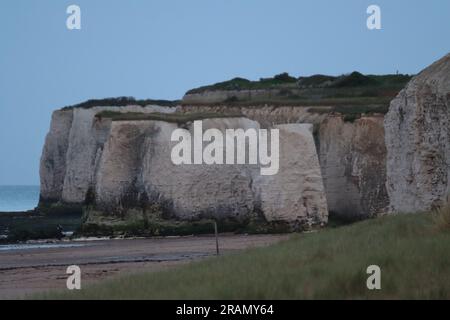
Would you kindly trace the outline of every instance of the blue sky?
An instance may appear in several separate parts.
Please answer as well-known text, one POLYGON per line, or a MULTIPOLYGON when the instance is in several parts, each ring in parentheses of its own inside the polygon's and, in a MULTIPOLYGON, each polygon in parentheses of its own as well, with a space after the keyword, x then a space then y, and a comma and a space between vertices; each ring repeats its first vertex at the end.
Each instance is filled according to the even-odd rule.
POLYGON ((356 70, 366 73, 416 73, 450 51, 450 1, 389 0, 309 0, 158 0, 88 0, 39 0, 1 0, 0 8, 0 184, 39 184, 39 159, 53 110, 88 99, 115 96, 133 96, 137 98, 178 99, 190 88, 239 76, 251 79, 270 76, 286 71, 295 76, 323 73, 336 75, 356 70), (71 4, 80 5, 82 14, 82 30, 69 31, 66 27, 66 8, 71 4), (382 30, 369 31, 366 26, 366 9, 371 4, 380 5, 382 14, 382 30))

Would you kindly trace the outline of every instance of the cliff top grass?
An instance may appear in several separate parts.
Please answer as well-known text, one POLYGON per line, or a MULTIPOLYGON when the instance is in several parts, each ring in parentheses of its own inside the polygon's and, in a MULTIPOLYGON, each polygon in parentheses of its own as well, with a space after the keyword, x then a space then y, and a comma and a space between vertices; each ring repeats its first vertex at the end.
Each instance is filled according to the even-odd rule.
MULTIPOLYGON (((402 74, 376 75, 364 75, 358 72, 354 72, 350 74, 335 76, 317 74, 307 77, 292 77, 287 73, 283 73, 270 78, 262 78, 256 82, 242 78, 236 78, 226 81, 189 90, 186 95, 192 94, 219 91, 266 90, 268 95, 246 98, 232 96, 216 103, 203 103, 201 99, 194 103, 181 100, 161 100, 147 99, 139 100, 132 97, 123 97, 99 99, 93 99, 77 104, 62 108, 62 110, 69 110, 77 108, 87 109, 99 106, 120 107, 131 105, 145 106, 154 105, 166 107, 174 107, 181 104, 243 106, 277 105, 318 107, 325 106, 339 106, 344 107, 365 106, 374 107, 386 111, 390 102, 413 76, 402 74)), ((340 110, 345 113, 345 108, 340 110)))
POLYGON ((450 297, 450 229, 436 228, 431 214, 407 214, 388 216, 356 223, 351 225, 324 229, 319 232, 293 235, 289 240, 268 247, 251 249, 238 253, 211 258, 165 271, 144 273, 123 276, 95 284, 87 285, 81 290, 74 292, 65 291, 49 293, 31 297, 49 299, 232 299, 446 299, 450 297), (378 265, 381 269, 381 290, 368 290, 366 286, 368 275, 366 271, 369 265, 378 265))
POLYGON ((181 124, 198 120, 210 119, 217 118, 227 118, 246 117, 240 113, 233 112, 227 113, 201 112, 173 113, 157 113, 159 112, 149 113, 125 112, 125 113, 110 111, 104 111, 96 114, 96 118, 101 119, 105 118, 110 119, 113 121, 140 121, 147 120, 162 121, 181 124))
MULTIPOLYGON (((218 91, 267 90, 267 96, 259 96, 248 98, 232 96, 219 103, 229 105, 256 105, 263 104, 309 106, 351 106, 370 105, 387 106, 389 103, 408 82, 412 76, 401 74, 379 75, 364 75, 358 72, 339 76, 317 75, 295 78, 285 73, 269 78, 263 78, 257 81, 252 81, 241 78, 235 78, 231 80, 189 90, 186 95, 218 91)), ((197 101, 202 104, 201 97, 197 101)))
POLYGON ((351 73, 339 76, 332 76, 319 74, 306 77, 302 77, 296 78, 291 76, 287 73, 283 73, 270 78, 262 78, 257 81, 253 81, 243 78, 236 78, 226 81, 189 90, 186 94, 190 94, 201 93, 209 91, 227 91, 281 89, 286 88, 348 88, 362 87, 387 88, 403 88, 412 76, 403 74, 373 75, 364 75, 356 71, 351 73))
POLYGON ((168 100, 162 100, 146 99, 138 100, 133 97, 110 97, 112 98, 97 99, 93 99, 74 105, 64 107, 62 110, 68 110, 78 108, 89 109, 95 107, 102 106, 121 107, 131 105, 145 106, 152 105, 164 106, 169 107, 173 107, 179 104, 179 101, 175 100, 174 101, 168 100))

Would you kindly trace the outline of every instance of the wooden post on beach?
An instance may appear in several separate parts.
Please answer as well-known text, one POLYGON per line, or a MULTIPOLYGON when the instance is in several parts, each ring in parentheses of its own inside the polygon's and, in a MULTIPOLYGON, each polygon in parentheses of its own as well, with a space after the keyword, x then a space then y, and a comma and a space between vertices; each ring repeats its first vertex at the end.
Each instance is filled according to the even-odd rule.
POLYGON ((219 249, 218 234, 217 222, 214 219, 214 229, 215 233, 216 247, 216 255, 219 255, 219 249))

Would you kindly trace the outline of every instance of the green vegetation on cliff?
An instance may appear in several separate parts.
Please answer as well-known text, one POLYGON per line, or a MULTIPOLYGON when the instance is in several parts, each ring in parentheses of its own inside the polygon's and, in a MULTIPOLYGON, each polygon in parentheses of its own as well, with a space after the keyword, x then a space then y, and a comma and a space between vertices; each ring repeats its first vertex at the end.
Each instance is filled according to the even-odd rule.
POLYGON ((125 276, 88 286, 77 292, 56 292, 42 295, 37 298, 80 299, 268 299, 450 299, 450 293, 450 224, 439 222, 437 227, 431 214, 405 214, 369 220, 342 227, 325 229, 314 233, 296 234, 289 240, 266 248, 250 249, 240 253, 211 258, 166 271, 125 276), (381 290, 368 290, 366 286, 367 275, 366 270, 369 265, 378 265, 381 269, 381 290))
MULTIPOLYGON (((192 98, 187 101, 181 100, 157 100, 149 99, 139 100, 132 97, 123 97, 99 99, 92 99, 75 105, 63 107, 63 111, 78 108, 88 109, 95 107, 120 107, 132 105, 143 106, 155 105, 169 107, 174 107, 180 105, 211 105, 248 106, 276 105, 317 107, 317 112, 338 112, 343 114, 354 113, 345 110, 357 107, 364 107, 364 113, 386 113, 390 102, 413 76, 401 74, 381 75, 364 75, 358 72, 353 72, 342 76, 317 75, 295 78, 285 72, 270 78, 262 78, 256 82, 242 78, 236 78, 226 81, 189 90, 186 95, 200 94, 209 92, 220 91, 231 92, 248 91, 254 93, 247 95, 231 95, 218 101, 210 102, 201 98, 192 98), (339 107, 339 110, 323 108, 321 107, 339 107)), ((170 116, 156 115, 151 119, 144 115, 132 114, 125 116, 104 113, 99 116, 111 117, 115 120, 161 120, 181 123, 187 121, 177 116, 170 116)), ((213 114, 194 115, 200 119, 211 118, 213 114)))
POLYGON ((68 110, 76 108, 80 108, 87 109, 95 107, 107 106, 112 107, 121 107, 131 105, 143 106, 154 105, 170 107, 176 106, 180 101, 162 100, 158 100, 148 99, 138 100, 133 97, 110 97, 112 98, 96 99, 91 99, 81 103, 74 105, 64 107, 63 110, 68 110))
MULTIPOLYGON (((209 92, 220 91, 237 92, 247 90, 255 93, 254 95, 232 96, 218 102, 219 104, 248 106, 268 104, 275 105, 316 106, 365 106, 378 108, 382 107, 385 111, 389 103, 407 83, 412 77, 408 75, 399 74, 387 75, 364 75, 358 72, 354 72, 350 74, 338 76, 316 75, 305 77, 294 78, 285 73, 276 76, 272 78, 265 78, 255 81, 239 78, 193 89, 187 92, 187 96, 209 92), (267 94, 261 93, 265 90, 267 94)), ((202 97, 197 98, 191 98, 183 104, 202 104, 202 97)))
POLYGON ((189 90, 186 94, 200 93, 208 91, 225 90, 260 90, 276 88, 288 85, 295 85, 297 79, 288 75, 287 73, 283 73, 272 78, 262 78, 258 81, 252 81, 242 78, 238 77, 227 81, 221 82, 211 85, 201 87, 189 90))
MULTIPOLYGON (((286 73, 279 74, 271 78, 262 78, 257 81, 253 81, 242 78, 234 78, 230 80, 189 90, 187 94, 203 93, 209 91, 269 90, 269 89, 323 88, 329 89, 336 88, 345 88, 372 87, 381 91, 389 88, 396 89, 403 88, 412 76, 402 74, 380 75, 364 75, 356 71, 346 75, 337 76, 319 75, 314 75, 307 77, 303 77, 295 78, 286 73)), ((381 93, 373 91, 372 94, 381 93)))
POLYGON ((104 111, 96 114, 96 118, 100 119, 105 118, 111 119, 113 121, 138 121, 147 120, 162 121, 181 124, 198 120, 210 119, 217 118, 227 118, 244 117, 241 113, 215 113, 211 112, 199 113, 194 112, 182 113, 160 113, 156 112, 150 113, 126 112, 125 113, 109 111, 104 111))

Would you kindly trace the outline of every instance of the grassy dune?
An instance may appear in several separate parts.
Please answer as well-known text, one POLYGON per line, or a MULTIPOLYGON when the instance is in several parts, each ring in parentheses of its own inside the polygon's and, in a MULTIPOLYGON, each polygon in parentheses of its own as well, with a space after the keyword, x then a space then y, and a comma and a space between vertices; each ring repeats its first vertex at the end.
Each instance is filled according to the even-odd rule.
POLYGON ((77 292, 55 292, 41 295, 36 298, 79 299, 236 299, 395 299, 401 298, 450 299, 450 230, 446 228, 438 228, 431 214, 408 214, 380 218, 357 223, 347 226, 325 229, 319 232, 293 235, 290 240, 265 248, 251 249, 241 253, 214 258, 162 272, 138 274, 121 277, 87 287, 77 292), (382 290, 370 291, 366 288, 366 267, 373 264, 380 265, 382 290))

